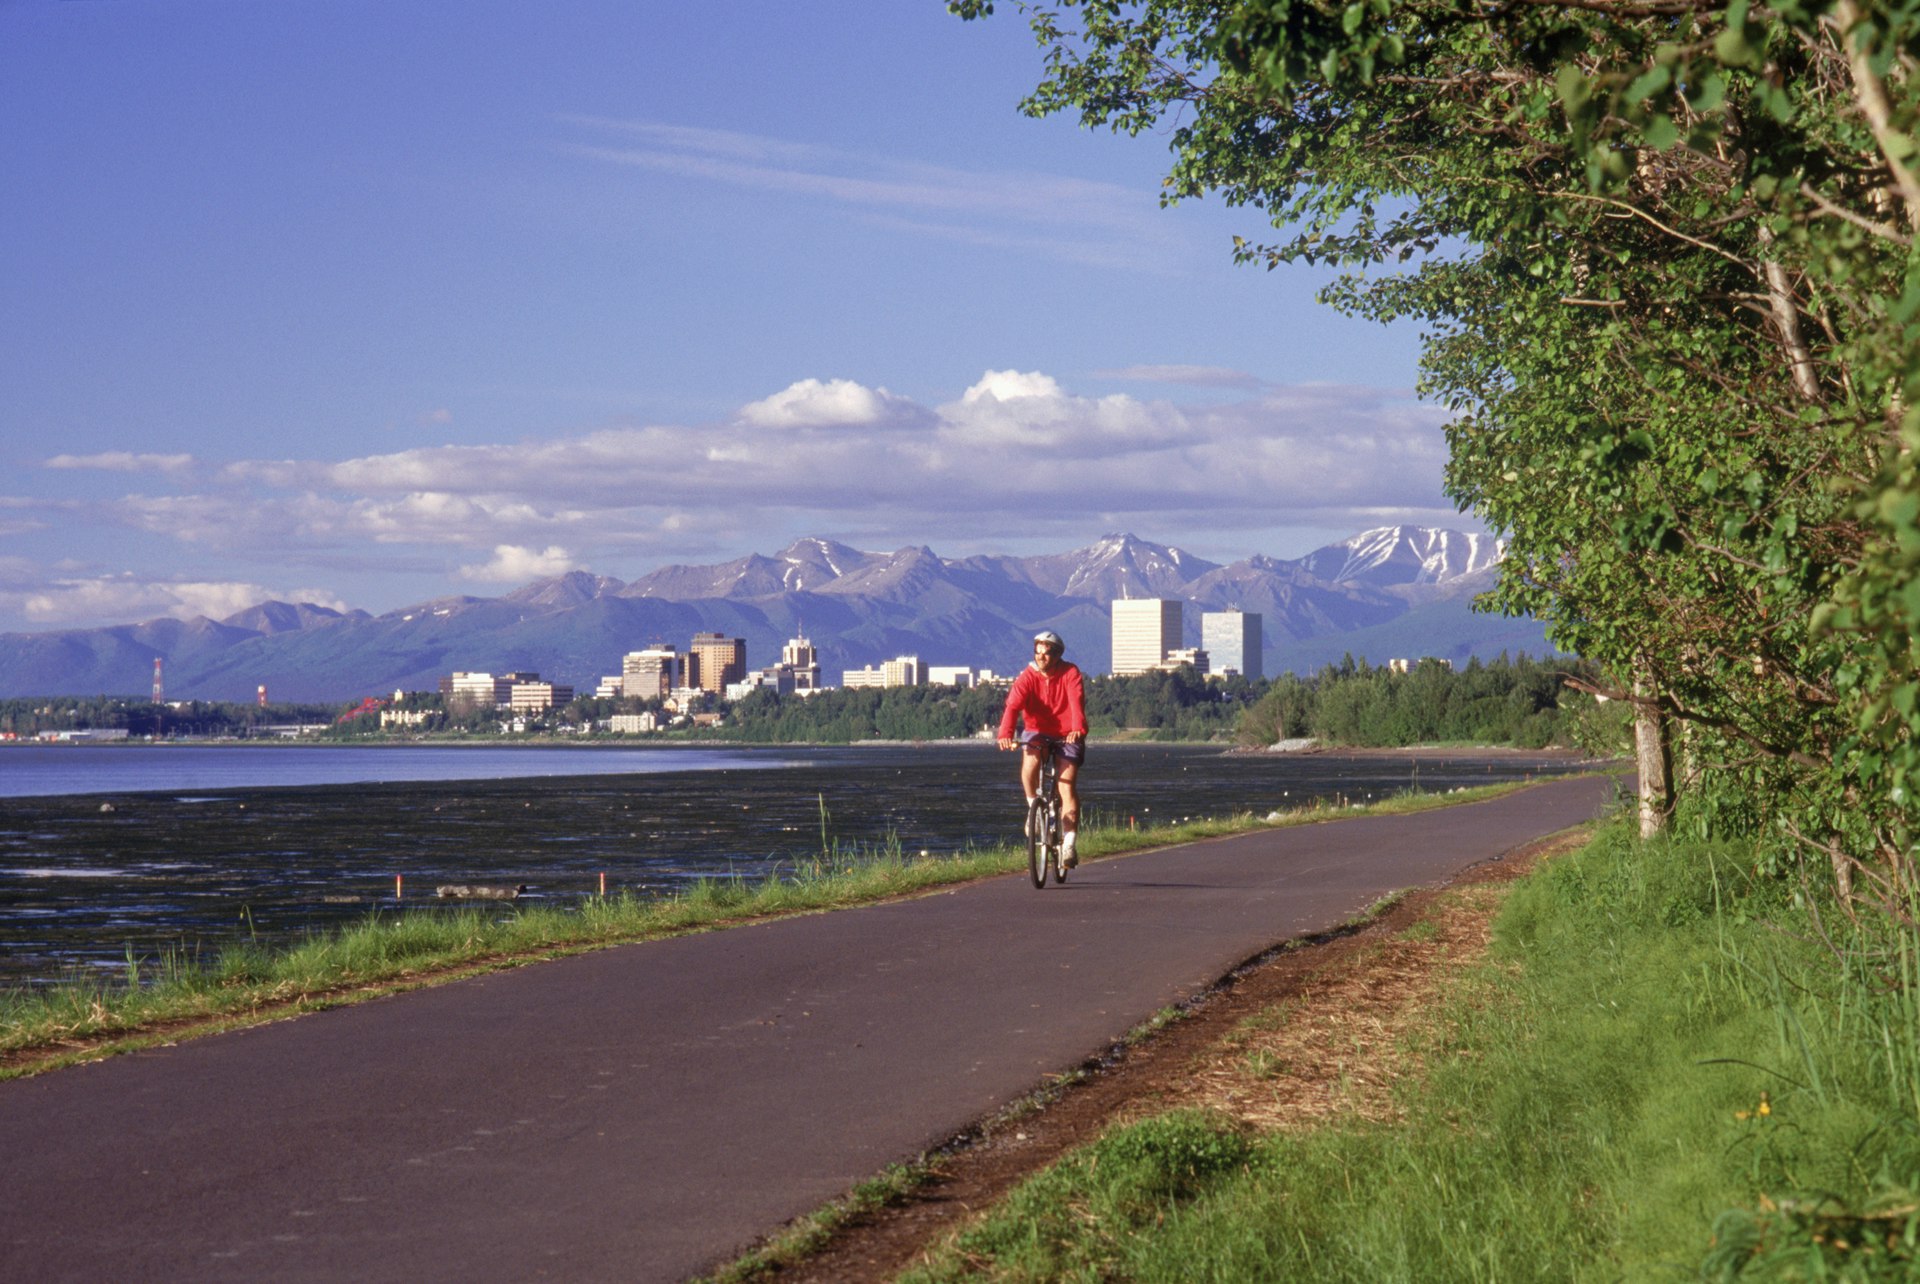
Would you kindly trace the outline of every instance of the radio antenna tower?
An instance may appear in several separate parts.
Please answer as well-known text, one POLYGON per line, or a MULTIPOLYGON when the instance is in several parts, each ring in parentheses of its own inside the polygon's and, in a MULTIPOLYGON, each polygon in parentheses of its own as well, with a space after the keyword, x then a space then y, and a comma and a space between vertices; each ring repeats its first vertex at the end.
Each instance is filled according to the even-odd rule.
POLYGON ((155 657, 154 664, 151 703, 158 705, 164 703, 164 691, 162 673, 162 666, 163 662, 161 657, 155 657))

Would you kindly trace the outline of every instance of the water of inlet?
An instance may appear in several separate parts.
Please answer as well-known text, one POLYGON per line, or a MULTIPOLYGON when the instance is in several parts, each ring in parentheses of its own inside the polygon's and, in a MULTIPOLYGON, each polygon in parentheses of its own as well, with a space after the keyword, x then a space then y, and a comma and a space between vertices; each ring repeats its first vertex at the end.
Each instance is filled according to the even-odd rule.
MULTIPOLYGON (((666 895, 699 878, 787 876, 817 860, 824 850, 874 850, 895 842, 907 854, 941 856, 1013 840, 1022 813, 1013 757, 981 745, 656 749, 71 747, 0 749, 0 987, 125 971, 128 960, 184 950, 210 959, 226 944, 249 938, 277 944, 386 911, 433 912, 433 888, 442 883, 528 885, 527 901, 566 904, 598 892, 666 895)), ((1585 769, 1580 761, 1546 755, 1368 756, 1242 754, 1195 746, 1094 745, 1084 774, 1083 801, 1089 822, 1128 825, 1290 808, 1328 797, 1362 802, 1410 789, 1438 790, 1585 769)))

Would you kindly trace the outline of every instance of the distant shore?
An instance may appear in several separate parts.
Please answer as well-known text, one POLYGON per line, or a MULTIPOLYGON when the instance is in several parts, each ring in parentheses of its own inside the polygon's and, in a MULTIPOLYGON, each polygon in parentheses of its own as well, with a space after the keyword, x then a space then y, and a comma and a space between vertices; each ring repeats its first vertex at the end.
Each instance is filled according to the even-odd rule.
POLYGON ((1596 763, 1609 760, 1594 757, 1583 750, 1561 746, 1551 746, 1535 749, 1503 745, 1445 744, 1375 747, 1332 745, 1313 740, 1287 740, 1272 745, 1247 748, 1241 751, 1256 754, 1317 755, 1364 758, 1383 757, 1426 758, 1482 757, 1499 758, 1545 758, 1560 761, 1592 760, 1596 763))

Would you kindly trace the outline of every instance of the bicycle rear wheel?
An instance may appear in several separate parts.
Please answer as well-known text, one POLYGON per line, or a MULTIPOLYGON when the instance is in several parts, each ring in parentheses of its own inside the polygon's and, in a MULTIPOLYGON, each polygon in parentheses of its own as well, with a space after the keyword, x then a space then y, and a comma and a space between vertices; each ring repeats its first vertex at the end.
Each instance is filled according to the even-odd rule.
POLYGON ((1030 803, 1027 817, 1026 832, 1029 874, 1034 888, 1043 888, 1046 882, 1049 851, 1046 839, 1046 811, 1040 799, 1036 798, 1030 803))

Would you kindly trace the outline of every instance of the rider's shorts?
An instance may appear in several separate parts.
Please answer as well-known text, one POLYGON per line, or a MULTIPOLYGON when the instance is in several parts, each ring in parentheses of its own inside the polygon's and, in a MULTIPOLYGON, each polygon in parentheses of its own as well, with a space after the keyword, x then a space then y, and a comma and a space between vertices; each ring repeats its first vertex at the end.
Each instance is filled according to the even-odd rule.
POLYGON ((1031 731, 1023 731, 1019 738, 1022 743, 1030 745, 1034 740, 1046 740, 1052 743, 1055 754, 1064 761, 1078 765, 1085 760, 1085 742, 1044 736, 1039 733, 1031 731))

